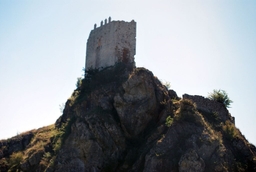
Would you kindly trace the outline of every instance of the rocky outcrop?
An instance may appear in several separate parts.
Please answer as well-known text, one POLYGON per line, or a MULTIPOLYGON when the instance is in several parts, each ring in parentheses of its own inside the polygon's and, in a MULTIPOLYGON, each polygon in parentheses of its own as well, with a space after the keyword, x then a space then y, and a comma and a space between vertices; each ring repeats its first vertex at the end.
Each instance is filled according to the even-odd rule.
POLYGON ((234 124, 235 120, 234 117, 231 116, 228 111, 224 104, 216 101, 213 101, 209 99, 202 96, 195 95, 191 96, 193 95, 184 94, 183 97, 183 99, 189 99, 196 103, 197 107, 198 110, 204 113, 216 113, 221 120, 221 121, 225 122, 227 120, 232 121, 234 124))
POLYGON ((148 127, 149 123, 157 120, 162 109, 160 103, 161 102, 168 100, 168 93, 166 89, 159 81, 155 79, 152 73, 146 70, 135 70, 128 79, 127 81, 122 84, 123 92, 117 94, 114 98, 114 106, 118 114, 122 128, 127 138, 134 138, 139 137, 142 132, 148 127))
POLYGON ((0 158, 1 171, 15 170, 30 171, 68 171, 91 171, 95 172, 108 171, 139 171, 152 172, 159 171, 163 172, 174 171, 256 171, 256 148, 250 144, 235 126, 233 118, 223 104, 198 96, 184 95, 181 100, 173 90, 167 90, 151 72, 143 68, 130 68, 117 66, 99 71, 89 71, 82 83, 74 92, 66 104, 62 115, 56 122, 55 127, 47 127, 33 133, 29 139, 14 141, 8 147, 6 141, 0 141, 0 158), (24 155, 21 159, 17 159, 18 155, 24 155))
POLYGON ((16 152, 24 150, 30 142, 32 137, 34 136, 34 132, 32 131, 28 131, 30 132, 23 133, 9 139, 5 140, 0 140, 0 159, 4 157, 8 157, 9 156, 14 152, 16 152))
POLYGON ((196 151, 192 149, 193 150, 188 150, 181 158, 179 162, 179 171, 182 172, 201 172, 205 171, 205 164, 202 158, 198 156, 197 152, 196 151))

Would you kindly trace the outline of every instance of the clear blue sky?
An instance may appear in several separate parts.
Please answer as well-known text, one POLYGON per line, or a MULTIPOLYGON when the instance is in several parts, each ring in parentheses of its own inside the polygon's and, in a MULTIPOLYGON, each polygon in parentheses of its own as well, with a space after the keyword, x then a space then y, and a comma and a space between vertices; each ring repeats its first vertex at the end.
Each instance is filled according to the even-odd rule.
POLYGON ((111 16, 113 20, 121 20, 130 21, 134 19, 137 23, 137 46, 135 60, 138 67, 145 67, 152 71, 158 78, 171 83, 171 88, 175 90, 179 96, 186 94, 207 96, 214 89, 225 89, 234 102, 229 110, 236 119, 236 125, 251 143, 256 144, 255 124, 256 120, 256 20, 256 1, 252 0, 239 1, 235 0, 214 0, 210 1, 200 0, 167 0, 157 1, 143 0, 139 1, 131 0, 124 1, 116 0, 105 1, 101 0, 83 0, 79 1, 63 0, 39 0, 35 1, 27 0, 0 0, 0 138, 4 139, 25 131, 51 124, 61 115, 59 105, 65 103, 75 88, 76 78, 82 76, 85 60, 86 42, 93 25, 111 16))

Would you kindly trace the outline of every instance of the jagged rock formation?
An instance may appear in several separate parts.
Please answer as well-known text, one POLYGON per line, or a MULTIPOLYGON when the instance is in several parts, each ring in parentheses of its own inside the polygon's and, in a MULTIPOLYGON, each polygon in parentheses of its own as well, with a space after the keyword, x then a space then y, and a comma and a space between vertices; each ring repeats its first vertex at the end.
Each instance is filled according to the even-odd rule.
POLYGON ((233 119, 223 104, 198 96, 185 95, 180 99, 173 90, 168 90, 151 72, 143 68, 135 68, 131 65, 122 63, 99 71, 95 70, 88 71, 80 86, 74 91, 71 97, 66 103, 63 114, 54 125, 28 132, 10 139, 0 141, 0 171, 57 171, 61 172, 66 171, 142 171, 148 172, 159 171, 249 171, 256 171, 256 147, 250 144, 235 126, 233 119))

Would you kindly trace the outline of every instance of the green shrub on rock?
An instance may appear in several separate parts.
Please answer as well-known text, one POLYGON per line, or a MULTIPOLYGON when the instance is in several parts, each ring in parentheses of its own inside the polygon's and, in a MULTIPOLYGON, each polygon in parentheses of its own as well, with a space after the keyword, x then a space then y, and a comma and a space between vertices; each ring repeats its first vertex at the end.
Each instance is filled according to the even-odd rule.
POLYGON ((225 107, 229 108, 230 107, 229 105, 234 102, 231 100, 230 99, 228 96, 228 94, 223 90, 213 90, 213 92, 209 94, 208 98, 211 100, 213 100, 224 104, 225 106, 225 107))
POLYGON ((173 118, 170 116, 169 115, 166 119, 165 125, 168 127, 170 127, 171 126, 173 122, 173 118))

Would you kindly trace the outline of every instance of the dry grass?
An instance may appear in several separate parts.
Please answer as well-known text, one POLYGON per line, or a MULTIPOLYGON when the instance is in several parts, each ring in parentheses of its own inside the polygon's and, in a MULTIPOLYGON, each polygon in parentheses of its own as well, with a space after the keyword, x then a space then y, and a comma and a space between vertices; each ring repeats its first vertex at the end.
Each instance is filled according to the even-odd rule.
MULTIPOLYGON (((176 110, 174 120, 177 121, 185 121, 195 123, 202 125, 203 125, 202 119, 203 119, 202 115, 196 110, 196 104, 192 101, 188 99, 181 99, 178 103, 178 109, 176 110)), ((176 104, 177 106, 177 103, 176 104)))
POLYGON ((197 108, 196 104, 192 101, 188 99, 182 99, 179 101, 175 101, 176 106, 178 105, 179 108, 178 109, 175 113, 174 121, 184 121, 193 123, 199 126, 203 126, 205 129, 205 131, 203 132, 209 133, 210 137, 211 135, 210 142, 216 141, 215 140, 219 141, 220 144, 222 144, 222 136, 221 132, 216 132, 211 125, 207 122, 202 114, 198 112, 196 108, 197 108))
POLYGON ((41 151, 45 151, 44 148, 46 145, 51 143, 51 138, 52 138, 57 134, 57 130, 55 128, 54 124, 52 125, 40 128, 36 131, 35 135, 32 139, 29 145, 28 144, 28 148, 24 151, 24 155, 23 159, 25 160, 29 158, 32 155, 36 153, 41 151))
POLYGON ((54 138, 58 135, 59 131, 60 130, 56 129, 54 124, 48 126, 22 133, 18 135, 19 137, 31 133, 34 135, 30 142, 24 151, 14 152, 10 155, 10 157, 5 159, 1 159, 0 164, 2 166, 7 166, 5 167, 9 169, 9 171, 20 171, 21 164, 26 163, 26 161, 35 154, 44 152, 44 155, 41 160, 44 165, 47 166, 52 158, 52 154, 48 152, 45 151, 46 144, 47 145, 48 145, 52 144, 53 138, 54 138))
POLYGON ((43 155, 40 161, 40 166, 44 168, 46 168, 52 164, 53 164, 55 156, 57 152, 61 147, 63 143, 64 133, 65 135, 67 124, 64 124, 60 129, 56 128, 55 128, 55 124, 40 128, 38 130, 32 131, 34 132, 34 136, 31 140, 25 151, 21 152, 16 152, 12 154, 8 160, 8 164, 9 168, 14 170, 14 171, 19 169, 20 164, 24 163, 29 160, 29 158, 33 156, 35 154, 44 152, 43 153, 43 155), (51 145, 52 149, 50 152, 45 150, 45 147, 47 147, 47 145, 51 145))
POLYGON ((181 112, 183 110, 191 109, 194 110, 198 107, 196 105, 192 100, 188 99, 181 99, 180 102, 180 108, 181 112))
POLYGON ((240 133, 239 131, 232 122, 228 121, 226 121, 224 125, 222 127, 223 133, 226 137, 227 138, 230 140, 232 140, 237 137, 240 137, 240 133))
POLYGON ((20 164, 23 159, 23 154, 20 150, 19 152, 14 152, 11 156, 10 154, 9 162, 10 163, 8 163, 10 168, 14 168, 20 165, 20 164))
POLYGON ((161 137, 157 142, 157 144, 162 143, 162 142, 165 138, 165 135, 163 133, 161 137))

